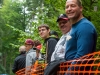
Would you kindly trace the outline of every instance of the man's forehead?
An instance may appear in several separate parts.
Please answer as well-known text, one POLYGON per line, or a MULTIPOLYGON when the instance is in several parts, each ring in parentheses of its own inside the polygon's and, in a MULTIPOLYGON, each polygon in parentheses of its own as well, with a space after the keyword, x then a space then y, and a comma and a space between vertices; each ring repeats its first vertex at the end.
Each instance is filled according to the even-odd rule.
POLYGON ((66 3, 75 2, 78 0, 67 0, 66 3))
POLYGON ((41 27, 38 29, 46 29, 46 27, 41 27))

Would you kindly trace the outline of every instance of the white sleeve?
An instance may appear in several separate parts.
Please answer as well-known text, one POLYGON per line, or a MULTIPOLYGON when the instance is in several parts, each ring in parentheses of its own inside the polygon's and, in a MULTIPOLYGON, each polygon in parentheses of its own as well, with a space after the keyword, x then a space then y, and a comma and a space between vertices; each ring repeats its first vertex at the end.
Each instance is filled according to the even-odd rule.
POLYGON ((52 54, 51 59, 51 61, 54 61, 55 60, 54 56, 55 54, 55 50, 52 54))

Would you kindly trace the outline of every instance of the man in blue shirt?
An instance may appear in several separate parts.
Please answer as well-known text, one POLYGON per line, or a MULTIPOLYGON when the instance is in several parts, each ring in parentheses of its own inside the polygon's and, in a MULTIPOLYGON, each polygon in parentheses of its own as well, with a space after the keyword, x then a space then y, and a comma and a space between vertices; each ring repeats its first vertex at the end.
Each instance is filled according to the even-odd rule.
POLYGON ((85 18, 83 17, 82 12, 82 6, 81 4, 80 6, 81 2, 79 3, 78 1, 80 0, 67 0, 66 2, 66 6, 65 10, 66 8, 66 13, 72 24, 72 27, 70 31, 69 35, 71 38, 67 40, 66 53, 65 59, 67 60, 71 60, 77 58, 78 58, 87 54, 91 53, 95 51, 97 38, 97 33, 95 28, 93 24, 85 18), (73 5, 74 5, 74 7, 70 6, 73 5))
MULTIPOLYGON (((70 31, 68 36, 67 37, 67 41, 66 50, 65 59, 68 60, 72 60, 83 56, 87 54, 95 52, 96 48, 97 37, 97 33, 95 28, 93 24, 83 16, 82 11, 83 9, 81 0, 67 0, 66 2, 65 11, 72 24, 72 27, 70 31)), ((74 64, 76 63, 71 62, 74 64)))

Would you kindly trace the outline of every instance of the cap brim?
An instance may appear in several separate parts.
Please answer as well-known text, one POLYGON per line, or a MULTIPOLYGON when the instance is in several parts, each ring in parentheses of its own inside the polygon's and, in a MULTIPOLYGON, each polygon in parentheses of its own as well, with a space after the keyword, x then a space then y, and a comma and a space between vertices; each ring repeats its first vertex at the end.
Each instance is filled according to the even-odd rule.
POLYGON ((59 20, 68 20, 68 18, 61 18, 57 19, 57 23, 59 20))
POLYGON ((32 45, 34 44, 25 43, 25 45, 32 45))

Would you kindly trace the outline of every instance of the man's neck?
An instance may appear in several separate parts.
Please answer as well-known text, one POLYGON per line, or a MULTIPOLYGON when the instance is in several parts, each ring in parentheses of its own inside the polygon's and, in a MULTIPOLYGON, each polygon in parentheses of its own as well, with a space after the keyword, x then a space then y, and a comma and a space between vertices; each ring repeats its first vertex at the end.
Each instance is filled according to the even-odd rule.
POLYGON ((77 18, 72 19, 70 20, 72 24, 74 24, 81 20, 83 18, 84 18, 82 14, 81 16, 80 16, 77 18))
POLYGON ((48 36, 42 39, 44 39, 44 40, 50 37, 48 36))

